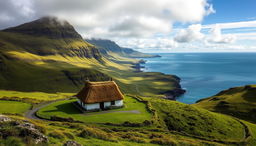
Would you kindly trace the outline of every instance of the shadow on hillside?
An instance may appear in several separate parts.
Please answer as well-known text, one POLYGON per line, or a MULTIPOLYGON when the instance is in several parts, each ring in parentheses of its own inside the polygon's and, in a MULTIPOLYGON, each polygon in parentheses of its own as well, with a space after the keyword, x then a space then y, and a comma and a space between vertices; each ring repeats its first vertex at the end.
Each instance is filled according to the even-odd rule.
POLYGON ((51 112, 62 112, 68 114, 80 114, 81 113, 72 103, 72 102, 68 103, 65 103, 55 106, 57 108, 55 110, 51 110, 45 111, 46 113, 51 112))
POLYGON ((251 89, 247 89, 249 90, 242 96, 244 100, 249 101, 247 102, 252 102, 252 103, 256 102, 256 97, 255 92, 256 94, 256 88, 249 88, 251 89))

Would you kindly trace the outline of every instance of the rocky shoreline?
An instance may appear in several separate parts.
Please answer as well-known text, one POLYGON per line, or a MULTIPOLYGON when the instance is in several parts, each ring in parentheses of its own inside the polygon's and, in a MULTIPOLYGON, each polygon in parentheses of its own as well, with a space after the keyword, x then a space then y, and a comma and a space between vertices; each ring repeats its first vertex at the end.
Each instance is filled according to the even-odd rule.
MULTIPOLYGON (((172 76, 176 76, 175 77, 178 82, 178 84, 176 88, 172 90, 166 91, 159 94, 162 94, 166 96, 163 98, 170 100, 176 100, 177 98, 178 97, 184 94, 185 94, 186 90, 182 89, 181 85, 180 84, 181 79, 177 76, 176 75, 172 75, 172 76)), ((146 64, 147 60, 141 59, 137 62, 139 63, 137 63, 132 66, 136 71, 137 72, 143 72, 143 70, 141 70, 145 68, 146 67, 141 65, 144 64, 146 64)), ((159 58, 159 55, 158 56, 159 58)))

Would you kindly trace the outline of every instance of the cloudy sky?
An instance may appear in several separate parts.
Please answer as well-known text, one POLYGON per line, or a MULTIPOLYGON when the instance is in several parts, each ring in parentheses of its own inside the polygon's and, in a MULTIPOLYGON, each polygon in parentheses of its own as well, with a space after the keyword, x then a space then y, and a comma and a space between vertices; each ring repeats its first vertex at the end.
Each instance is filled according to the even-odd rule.
POLYGON ((0 0, 0 29, 2 29, 20 24, 37 19, 43 16, 55 16, 68 21, 72 24, 83 37, 88 38, 100 38, 111 39, 117 42, 121 46, 134 48, 144 52, 211 52, 234 51, 256 51, 256 0, 0 0))

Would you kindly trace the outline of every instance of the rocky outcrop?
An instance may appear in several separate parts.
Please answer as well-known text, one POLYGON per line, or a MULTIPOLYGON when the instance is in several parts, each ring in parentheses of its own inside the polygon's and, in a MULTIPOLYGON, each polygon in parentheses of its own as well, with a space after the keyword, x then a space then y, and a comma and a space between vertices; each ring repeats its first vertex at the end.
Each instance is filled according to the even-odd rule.
POLYGON ((29 138, 33 139, 34 144, 44 144, 48 143, 48 139, 37 127, 37 126, 27 121, 16 120, 3 115, 0 115, 0 138, 6 139, 6 138, 11 136, 15 137, 26 138, 30 137, 29 138), (8 127, 9 125, 9 129, 8 127))
POLYGON ((12 121, 11 118, 8 117, 3 115, 0 115, 0 123, 3 122, 7 122, 12 121))
POLYGON ((75 141, 67 141, 66 144, 65 142, 63 146, 83 146, 75 141))
POLYGON ((187 91, 181 88, 176 88, 176 89, 165 92, 164 93, 166 99, 172 100, 176 100, 176 98, 182 95, 187 91))
POLYGON ((64 55, 65 57, 65 55, 73 57, 76 56, 82 58, 94 58, 99 61, 101 61, 102 57, 98 49, 95 48, 93 49, 86 47, 79 47, 81 48, 77 49, 70 48, 68 53, 64 53, 61 55, 64 55))

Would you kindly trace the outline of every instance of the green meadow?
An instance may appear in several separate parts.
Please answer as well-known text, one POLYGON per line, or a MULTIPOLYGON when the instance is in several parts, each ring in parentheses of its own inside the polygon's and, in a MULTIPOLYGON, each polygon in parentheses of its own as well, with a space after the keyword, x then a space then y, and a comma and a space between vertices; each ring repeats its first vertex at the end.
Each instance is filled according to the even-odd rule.
POLYGON ((22 114, 31 108, 31 105, 30 104, 16 101, 10 101, 0 100, 0 114, 22 114))
POLYGON ((22 100, 23 99, 32 99, 42 101, 48 101, 61 99, 70 97, 76 94, 74 93, 52 93, 36 92, 22 92, 16 91, 4 90, 0 90, 0 99, 3 98, 10 98, 10 99, 14 98, 18 98, 22 100))
POLYGON ((97 112, 83 113, 76 108, 72 103, 77 101, 77 99, 68 100, 60 101, 53 103, 41 109, 37 112, 37 115, 43 118, 50 119, 51 116, 55 116, 67 118, 73 118, 74 120, 78 120, 87 123, 115 123, 119 124, 127 121, 131 122, 140 123, 144 122, 146 120, 151 120, 151 115, 147 110, 146 105, 129 96, 125 96, 124 103, 125 106, 122 108, 109 110, 108 113, 97 112))

